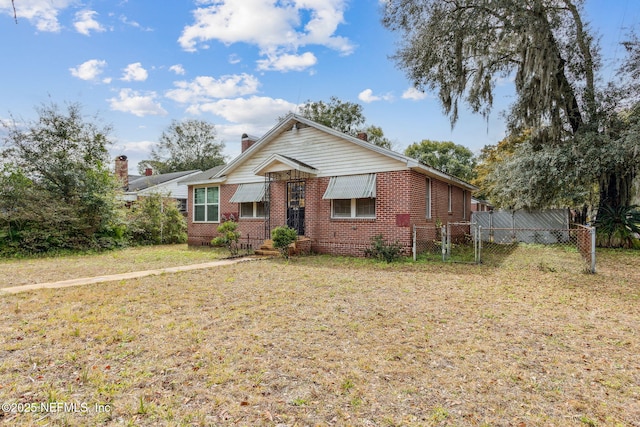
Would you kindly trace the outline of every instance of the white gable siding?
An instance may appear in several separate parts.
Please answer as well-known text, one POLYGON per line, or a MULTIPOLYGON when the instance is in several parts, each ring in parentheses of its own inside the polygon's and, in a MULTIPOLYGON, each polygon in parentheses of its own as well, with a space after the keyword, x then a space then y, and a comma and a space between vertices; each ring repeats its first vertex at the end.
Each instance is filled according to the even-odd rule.
POLYGON ((273 154, 279 154, 293 158, 317 169, 319 177, 349 175, 402 170, 406 169, 406 164, 362 147, 333 135, 328 134, 311 127, 307 127, 294 131, 286 131, 264 146, 250 158, 229 173, 225 183, 232 184, 253 182, 260 181, 263 177, 255 175, 254 170, 257 167, 273 154))

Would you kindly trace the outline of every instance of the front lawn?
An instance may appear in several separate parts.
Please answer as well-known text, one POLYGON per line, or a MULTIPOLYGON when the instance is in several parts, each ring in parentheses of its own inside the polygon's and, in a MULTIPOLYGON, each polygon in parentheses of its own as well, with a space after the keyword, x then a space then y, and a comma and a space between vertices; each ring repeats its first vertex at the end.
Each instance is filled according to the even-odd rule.
MULTIPOLYGON (((380 264, 372 261, 318 256, 281 260, 260 260, 209 269, 94 285, 0 296, 0 403, 39 407, 41 403, 84 404, 87 410, 68 411, 74 407, 23 414, 0 412, 0 421, 10 425, 122 425, 457 426, 636 426, 640 416, 640 341, 637 334, 640 315, 640 275, 638 252, 608 251, 599 253, 598 274, 507 265, 500 267, 434 263, 380 264)), ((20 277, 21 264, 12 266, 20 277)))
POLYGON ((176 245, 143 246, 96 253, 23 259, 8 259, 0 260, 0 288, 81 278, 146 270, 209 262, 228 256, 228 252, 221 249, 205 247, 201 248, 189 248, 186 244, 176 245))

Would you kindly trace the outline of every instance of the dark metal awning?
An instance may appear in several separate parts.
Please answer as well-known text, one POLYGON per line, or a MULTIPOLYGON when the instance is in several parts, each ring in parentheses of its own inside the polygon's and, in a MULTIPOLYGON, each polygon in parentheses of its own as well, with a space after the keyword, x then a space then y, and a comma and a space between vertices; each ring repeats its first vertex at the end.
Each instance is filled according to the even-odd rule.
POLYGON ((341 176, 331 177, 326 191, 323 196, 323 199, 341 199, 364 198, 376 198, 376 174, 363 174, 361 175, 341 176))
POLYGON ((265 183, 250 183, 248 184, 240 184, 237 189, 235 193, 230 200, 231 203, 235 203, 256 202, 264 200, 265 192, 265 183))

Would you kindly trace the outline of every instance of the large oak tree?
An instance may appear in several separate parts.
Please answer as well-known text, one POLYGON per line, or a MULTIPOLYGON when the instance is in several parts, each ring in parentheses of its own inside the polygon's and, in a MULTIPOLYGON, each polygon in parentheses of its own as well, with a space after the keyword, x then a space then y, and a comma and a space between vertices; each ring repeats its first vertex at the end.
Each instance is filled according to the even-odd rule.
POLYGON ((513 79, 517 98, 506 115, 510 132, 514 135, 530 132, 526 142, 519 145, 510 165, 499 182, 508 183, 516 177, 518 188, 512 186, 513 207, 543 207, 562 198, 567 185, 598 186, 600 206, 623 206, 629 203, 631 183, 638 169, 640 154, 638 147, 636 113, 624 111, 622 100, 626 95, 604 82, 599 87, 600 54, 592 31, 582 18, 583 0, 389 0, 385 5, 383 21, 386 26, 402 35, 399 49, 393 57, 419 90, 436 90, 445 112, 455 126, 461 104, 466 104, 472 111, 486 115, 491 111, 497 79, 513 79))

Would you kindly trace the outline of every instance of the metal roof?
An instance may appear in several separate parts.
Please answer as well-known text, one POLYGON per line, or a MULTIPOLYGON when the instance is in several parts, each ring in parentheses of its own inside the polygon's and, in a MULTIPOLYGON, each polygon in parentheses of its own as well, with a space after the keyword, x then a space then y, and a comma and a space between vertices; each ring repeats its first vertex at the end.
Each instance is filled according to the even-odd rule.
POLYGON ((265 192, 265 184, 264 182, 258 183, 240 184, 237 189, 234 195, 231 197, 230 202, 235 203, 256 202, 264 200, 265 192))
POLYGON ((339 176, 330 178, 329 184, 325 193, 322 199, 342 199, 365 198, 376 198, 376 174, 361 174, 363 175, 339 176))

